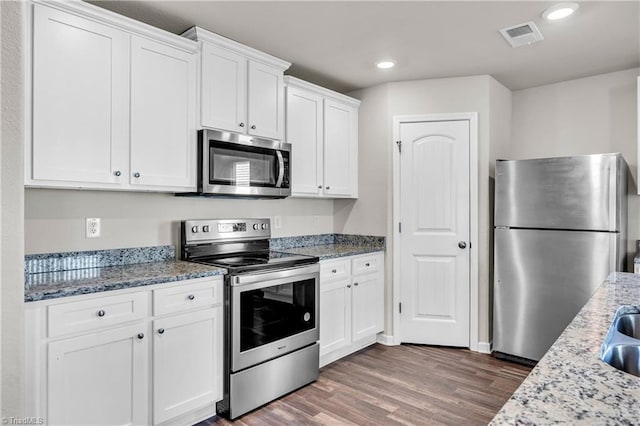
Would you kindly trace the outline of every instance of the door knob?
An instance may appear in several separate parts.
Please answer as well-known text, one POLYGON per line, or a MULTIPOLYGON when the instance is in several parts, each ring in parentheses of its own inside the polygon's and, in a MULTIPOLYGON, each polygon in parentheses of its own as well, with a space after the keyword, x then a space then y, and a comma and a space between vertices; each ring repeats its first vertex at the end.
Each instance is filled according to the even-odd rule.
POLYGON ((458 243, 458 247, 461 249, 465 249, 467 246, 466 242, 465 241, 461 241, 458 243))

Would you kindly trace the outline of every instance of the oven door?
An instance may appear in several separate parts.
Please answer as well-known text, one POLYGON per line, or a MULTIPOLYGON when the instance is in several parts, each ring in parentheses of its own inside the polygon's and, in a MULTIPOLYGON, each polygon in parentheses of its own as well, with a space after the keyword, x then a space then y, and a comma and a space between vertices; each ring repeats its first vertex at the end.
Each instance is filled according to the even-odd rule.
POLYGON ((224 132, 217 132, 208 130, 204 135, 202 154, 202 177, 203 191, 207 193, 233 195, 282 197, 290 195, 289 174, 290 149, 288 144, 275 141, 271 141, 245 137, 224 132))
POLYGON ((264 273, 231 276, 231 371, 235 372, 314 343, 319 339, 319 264, 264 273))

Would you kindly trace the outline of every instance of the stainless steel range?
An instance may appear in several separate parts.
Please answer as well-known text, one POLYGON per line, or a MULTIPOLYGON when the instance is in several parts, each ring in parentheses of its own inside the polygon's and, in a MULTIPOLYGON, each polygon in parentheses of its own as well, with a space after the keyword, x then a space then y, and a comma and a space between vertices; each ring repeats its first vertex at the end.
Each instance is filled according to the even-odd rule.
POLYGON ((319 287, 319 259, 316 257, 269 251, 270 219, 234 219, 230 220, 194 220, 181 222, 181 259, 228 268, 229 273, 225 277, 225 322, 224 399, 216 405, 218 414, 233 419, 317 379, 319 372, 319 321, 318 317, 319 287))

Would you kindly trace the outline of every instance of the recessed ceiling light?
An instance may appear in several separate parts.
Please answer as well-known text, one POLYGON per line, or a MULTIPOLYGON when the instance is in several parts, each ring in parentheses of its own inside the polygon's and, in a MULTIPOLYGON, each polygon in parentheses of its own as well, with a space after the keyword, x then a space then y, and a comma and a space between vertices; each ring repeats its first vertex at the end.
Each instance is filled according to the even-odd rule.
POLYGON ((567 17, 571 15, 578 9, 579 5, 573 2, 562 2, 564 3, 559 3, 547 9, 542 13, 542 17, 548 20, 559 20, 567 17))
POLYGON ((386 60, 385 61, 381 61, 376 64, 377 68, 382 69, 387 69, 391 68, 395 66, 395 62, 394 61, 386 60))

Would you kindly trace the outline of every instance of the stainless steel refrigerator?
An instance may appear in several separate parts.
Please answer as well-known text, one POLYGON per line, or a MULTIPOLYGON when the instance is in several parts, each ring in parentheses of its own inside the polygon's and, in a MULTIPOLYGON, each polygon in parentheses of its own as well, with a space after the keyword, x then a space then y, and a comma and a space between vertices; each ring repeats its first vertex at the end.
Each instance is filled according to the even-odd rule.
POLYGON ((626 259, 627 187, 627 165, 619 153, 511 161, 497 160, 495 173, 493 349, 498 356, 505 354, 536 361, 540 359, 595 291, 612 271, 623 271, 626 259))

